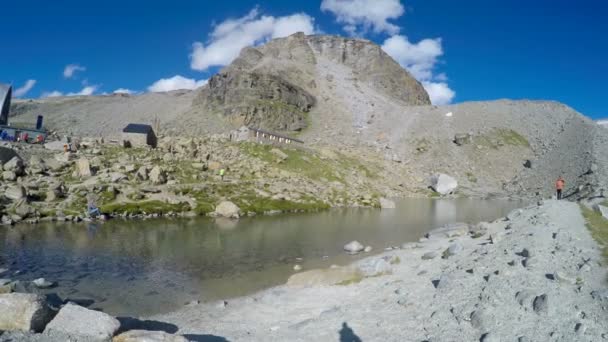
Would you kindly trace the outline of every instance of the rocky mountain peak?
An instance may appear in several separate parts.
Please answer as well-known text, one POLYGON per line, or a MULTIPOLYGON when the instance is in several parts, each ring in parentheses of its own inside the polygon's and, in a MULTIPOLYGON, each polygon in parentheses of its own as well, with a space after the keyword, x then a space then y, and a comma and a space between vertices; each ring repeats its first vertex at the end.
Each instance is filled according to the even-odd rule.
POLYGON ((194 102, 197 112, 221 116, 235 126, 243 124, 267 129, 285 131, 297 131, 308 127, 308 112, 315 107, 317 111, 334 112, 336 104, 351 100, 347 97, 356 96, 358 101, 380 94, 390 100, 405 106, 430 104, 429 97, 422 85, 388 55, 376 44, 367 40, 324 35, 308 35, 297 33, 288 37, 275 39, 261 46, 244 48, 237 59, 210 79, 208 86, 201 90, 194 102), (340 92, 336 88, 344 89, 344 82, 359 90, 356 92, 340 92), (373 89, 375 94, 368 94, 368 89, 373 89))

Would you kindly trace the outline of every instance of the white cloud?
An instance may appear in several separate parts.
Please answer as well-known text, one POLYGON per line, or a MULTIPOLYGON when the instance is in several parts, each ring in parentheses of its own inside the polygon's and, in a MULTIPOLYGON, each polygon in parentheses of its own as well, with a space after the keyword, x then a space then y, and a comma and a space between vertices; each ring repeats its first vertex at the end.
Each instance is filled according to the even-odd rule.
POLYGON ((398 34, 401 28, 387 21, 390 19, 396 19, 403 15, 405 10, 399 0, 323 0, 321 4, 321 10, 324 12, 330 12, 334 14, 338 23, 344 24, 343 29, 352 35, 356 35, 358 31, 362 35, 371 29, 375 33, 380 33, 385 32, 391 35, 398 34))
POLYGON ((440 56, 443 55, 442 42, 440 38, 432 39, 424 39, 416 43, 411 43, 407 37, 402 35, 395 35, 385 40, 381 48, 397 61, 400 65, 406 69, 417 79, 422 83, 430 97, 433 104, 440 105, 447 104, 451 102, 455 96, 455 92, 446 84, 447 77, 443 72, 434 76, 434 69, 440 56))
POLYGON ((64 78, 68 79, 73 77, 77 71, 85 71, 86 69, 86 67, 81 66, 77 64, 68 64, 64 69, 63 74, 64 78))
POLYGON ((37 81, 32 79, 30 79, 26 81, 26 82, 22 87, 18 88, 14 91, 14 95, 15 97, 19 97, 23 96, 29 92, 35 85, 37 81))
POLYGON ((422 83, 430 98, 432 104, 437 105, 445 105, 451 103, 451 102, 455 96, 455 92, 449 88, 448 84, 444 82, 422 82, 422 83))
POLYGON ((63 93, 58 91, 53 91, 49 92, 44 92, 41 94, 41 98, 56 97, 63 96, 63 93))
POLYGON ((97 85, 88 85, 90 86, 85 86, 81 91, 77 92, 73 93, 75 92, 68 93, 67 96, 89 96, 94 94, 98 87, 97 85))
POLYGON ((411 43, 406 36, 398 35, 386 39, 381 48, 395 59, 398 63, 411 72, 414 77, 420 80, 426 80, 432 78, 432 71, 437 61, 438 57, 443 54, 440 38, 434 39, 425 39, 415 44, 411 43))
POLYGON ((307 14, 301 13, 280 17, 269 16, 265 15, 261 16, 256 7, 245 16, 237 19, 228 19, 215 26, 209 37, 209 42, 205 44, 198 42, 194 42, 190 57, 192 69, 202 71, 206 70, 210 67, 227 65, 237 57, 242 48, 265 42, 273 38, 284 37, 297 32, 302 32, 309 34, 314 33, 314 19, 307 14))
POLYGON ((190 90, 198 88, 204 86, 207 82, 207 80, 198 80, 186 78, 180 75, 176 75, 170 78, 162 79, 155 82, 148 87, 148 91, 153 92, 166 92, 181 89, 186 89, 190 90))
POLYGON ((120 88, 113 91, 114 94, 132 94, 136 93, 135 91, 128 89, 124 88, 120 88))

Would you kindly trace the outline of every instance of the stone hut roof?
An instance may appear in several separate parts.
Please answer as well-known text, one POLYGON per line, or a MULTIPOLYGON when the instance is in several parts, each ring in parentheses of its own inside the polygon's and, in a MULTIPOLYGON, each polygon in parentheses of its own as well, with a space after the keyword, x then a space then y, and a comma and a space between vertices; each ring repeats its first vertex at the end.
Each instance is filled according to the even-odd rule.
POLYGON ((138 124, 130 123, 123 129, 123 133, 132 133, 147 134, 151 132, 153 132, 153 130, 151 126, 146 124, 138 124))

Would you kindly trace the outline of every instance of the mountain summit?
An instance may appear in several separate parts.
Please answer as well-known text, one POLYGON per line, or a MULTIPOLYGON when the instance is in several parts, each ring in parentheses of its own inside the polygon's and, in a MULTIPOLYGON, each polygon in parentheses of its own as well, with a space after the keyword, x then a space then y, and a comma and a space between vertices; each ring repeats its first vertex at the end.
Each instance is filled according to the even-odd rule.
POLYGON ((204 115, 215 114, 228 119, 234 125, 249 125, 261 128, 285 131, 297 131, 306 128, 308 124, 307 115, 313 108, 318 112, 333 113, 341 108, 349 111, 356 125, 363 125, 369 118, 359 105, 379 97, 403 105, 421 105, 430 104, 429 97, 421 84, 415 79, 376 44, 366 40, 324 35, 307 36, 301 32, 288 37, 276 39, 257 47, 248 47, 242 50, 238 58, 210 79, 208 85, 200 91, 194 102, 198 112, 204 115))

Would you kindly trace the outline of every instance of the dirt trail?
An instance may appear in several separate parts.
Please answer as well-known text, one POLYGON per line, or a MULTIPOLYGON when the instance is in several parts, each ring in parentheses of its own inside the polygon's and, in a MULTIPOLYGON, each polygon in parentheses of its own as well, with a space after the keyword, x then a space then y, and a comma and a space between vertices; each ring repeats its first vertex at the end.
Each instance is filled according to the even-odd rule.
POLYGON ((602 261, 599 247, 589 234, 578 205, 566 202, 549 201, 542 205, 514 211, 508 217, 486 225, 487 230, 481 237, 473 238, 468 234, 451 238, 439 237, 405 246, 401 249, 363 260, 358 265, 375 265, 380 258, 400 261, 390 266, 392 274, 367 278, 356 284, 298 288, 283 286, 267 290, 252 296, 229 300, 227 305, 203 304, 188 306, 177 312, 150 318, 177 325, 181 334, 202 334, 225 338, 231 341, 336 341, 342 336, 357 336, 364 341, 597 341, 608 338, 608 291, 605 284, 606 270, 599 265, 602 261), (452 255, 445 259, 441 257, 449 247, 452 255))

